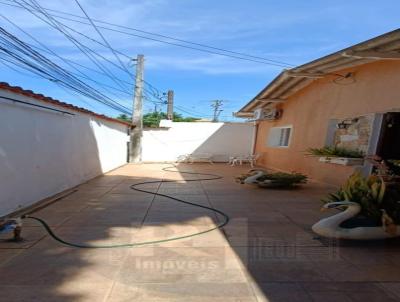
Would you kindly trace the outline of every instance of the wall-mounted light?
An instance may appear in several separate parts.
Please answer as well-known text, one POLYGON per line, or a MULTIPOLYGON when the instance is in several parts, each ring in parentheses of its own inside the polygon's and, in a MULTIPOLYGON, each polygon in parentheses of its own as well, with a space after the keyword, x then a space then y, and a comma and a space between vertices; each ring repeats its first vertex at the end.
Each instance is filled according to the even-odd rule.
POLYGON ((358 118, 353 118, 355 119, 347 119, 342 121, 336 125, 338 129, 346 129, 350 126, 358 122, 358 118))

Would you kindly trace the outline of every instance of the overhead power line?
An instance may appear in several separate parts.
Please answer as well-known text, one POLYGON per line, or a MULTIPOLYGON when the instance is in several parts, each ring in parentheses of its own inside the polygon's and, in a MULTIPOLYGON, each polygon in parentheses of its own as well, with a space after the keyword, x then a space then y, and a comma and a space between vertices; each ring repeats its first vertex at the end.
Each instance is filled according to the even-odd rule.
POLYGON ((179 105, 175 105, 174 108, 178 111, 182 112, 189 115, 190 116, 201 118, 205 117, 207 115, 204 115, 200 113, 196 113, 192 111, 191 110, 186 108, 179 105))
POLYGON ((103 41, 112 52, 117 60, 120 64, 123 69, 125 69, 128 74, 130 74, 129 70, 127 68, 122 62, 117 53, 111 46, 100 31, 92 20, 82 6, 78 0, 75 0, 76 3, 89 21, 93 27, 102 39, 103 41))
MULTIPOLYGON (((90 19, 94 22, 111 26, 118 28, 125 29, 149 35, 154 36, 150 37, 136 34, 104 26, 96 26, 99 28, 124 34, 158 42, 175 46, 194 50, 222 56, 264 64, 282 67, 285 68, 292 67, 295 65, 285 62, 266 58, 258 56, 250 55, 245 53, 233 51, 208 45, 185 40, 165 35, 150 32, 131 27, 119 25, 95 19, 90 19), (161 40, 154 37, 164 38, 170 40, 170 41, 161 40), (176 43, 175 42, 185 43, 187 45, 176 43)), ((91 26, 91 24, 86 22, 64 17, 64 16, 71 16, 75 18, 87 20, 81 16, 52 9, 44 8, 45 10, 65 15, 61 16, 53 13, 48 15, 62 19, 91 26)), ((22 8, 21 6, 5 3, 0 1, 0 3, 11 6, 22 8)))
MULTIPOLYGON (((185 114, 190 117, 201 118, 208 118, 211 120, 213 119, 214 115, 206 114, 199 112, 183 106, 181 105, 177 105, 179 106, 174 106, 174 107, 176 110, 177 111, 185 114)), ((232 120, 236 118, 231 115, 220 115, 219 113, 218 118, 219 119, 228 119, 232 120)))
MULTIPOLYGON (((26 4, 25 8, 30 12, 36 16, 38 16, 32 12, 34 11, 38 12, 46 17, 47 23, 43 18, 37 17, 47 24, 56 28, 59 32, 61 28, 67 28, 75 33, 80 35, 91 41, 103 46, 113 51, 114 55, 118 60, 118 54, 128 58, 131 58, 123 53, 111 47, 111 46, 106 39, 101 42, 77 31, 61 22, 54 19, 48 12, 44 12, 44 10, 35 0, 31 0, 32 5, 23 0, 19 0, 26 4)), ((164 105, 165 103, 165 95, 157 88, 145 80, 145 98, 149 103, 164 105)), ((100 74, 104 74, 104 72, 96 70, 73 61, 61 57, 46 47, 47 50, 39 48, 33 45, 30 46, 51 54, 57 57, 65 63, 68 62, 68 66, 76 65, 100 74)), ((77 73, 69 72, 73 75, 84 78, 97 84, 104 89, 108 88, 125 93, 125 90, 120 90, 107 84, 96 81, 85 75, 77 68, 77 73)), ((202 117, 207 116, 201 113, 196 113, 189 109, 180 106, 179 110, 188 114, 202 117)), ((120 61, 119 69, 124 69, 124 64, 120 61)), ((26 66, 24 67, 32 73, 35 69, 31 68, 30 71, 26 66)), ((132 85, 132 83, 121 80, 127 84, 132 85)), ((85 45, 79 43, 87 49, 90 49, 85 45)), ((52 80, 56 83, 59 84, 58 80, 52 80)), ((22 4, 15 0, 13 1, 22 5, 22 4)), ((127 95, 130 95, 130 92, 126 92, 127 95)), ((91 25, 87 23, 82 23, 86 25, 91 25)), ((42 48, 45 45, 41 44, 42 48)), ((39 42, 34 39, 37 43, 39 42)), ((85 18, 79 17, 83 19, 85 18)))
POLYGON ((179 105, 180 107, 189 112, 192 114, 203 116, 207 116, 207 115, 199 111, 193 110, 193 108, 188 108, 184 106, 180 105, 179 105))
MULTIPOLYGON (((57 21, 49 14, 34 0, 30 0, 31 4, 24 0, 20 0, 26 5, 24 5, 16 0, 11 0, 16 3, 17 3, 19 8, 23 8, 47 24, 60 32, 65 36, 87 57, 101 70, 100 72, 91 68, 67 59, 62 58, 53 52, 54 55, 61 59, 69 65, 73 64, 106 76, 111 78, 114 82, 119 81, 117 82, 125 83, 132 87, 133 83, 114 77, 110 70, 100 63, 97 58, 92 56, 91 53, 97 56, 116 67, 120 69, 133 78, 134 76, 123 64, 118 55, 121 55, 131 60, 131 57, 113 48, 105 39, 102 34, 103 42, 101 42, 78 31, 71 27, 61 22, 57 21), (71 36, 65 29, 67 29, 93 42, 109 49, 110 49, 118 60, 121 66, 117 65, 112 62, 88 47, 84 45, 71 36), (35 13, 35 11, 44 16, 47 20, 35 13)), ((163 101, 163 93, 153 85, 147 81, 143 81, 150 89, 149 93, 155 98, 163 101)), ((6 19, 11 23, 33 39, 43 47, 49 50, 47 47, 38 41, 28 33, 3 16, 6 19)), ((111 88, 112 89, 118 90, 122 89, 126 91, 124 86, 119 85, 121 89, 111 88)), ((97 82, 83 75, 81 76, 93 82, 97 82)), ((77 70, 81 75, 82 71, 77 70)), ((127 93, 131 96, 131 91, 127 93)))
POLYGON ((124 87, 119 79, 114 74, 110 69, 101 62, 99 58, 119 68, 121 67, 80 42, 76 39, 66 30, 64 25, 60 22, 55 19, 50 15, 34 0, 30 0, 30 3, 24 0, 18 1, 14 0, 12 1, 16 3, 47 24, 55 29, 61 33, 82 53, 95 65, 114 82, 124 90, 124 87))
POLYGON ((0 54, 2 58, 7 58, 7 61, 25 69, 35 74, 58 84, 70 90, 78 93, 90 99, 95 100, 113 109, 123 113, 129 113, 130 109, 110 98, 91 86, 76 77, 68 71, 50 60, 4 29, 0 27, 0 54))
MULTIPOLYGON (((109 93, 117 96, 108 89, 110 89, 124 94, 127 96, 131 96, 130 92, 112 86, 105 83, 102 83, 94 79, 75 66, 78 66, 87 69, 91 71, 99 74, 104 75, 104 73, 92 68, 83 65, 68 59, 62 57, 55 52, 43 43, 38 40, 29 33, 13 22, 8 18, 1 14, 0 16, 30 38, 42 47, 39 47, 26 42, 26 44, 35 49, 45 53, 54 56, 77 72, 69 72, 77 76, 83 78, 97 84, 100 87, 109 93)), ((19 70, 11 68, 9 63, 7 67, 21 74, 25 74, 19 70)), ((127 82, 128 84, 133 85, 132 83, 127 82)), ((22 69, 24 67, 18 66, 22 69)))

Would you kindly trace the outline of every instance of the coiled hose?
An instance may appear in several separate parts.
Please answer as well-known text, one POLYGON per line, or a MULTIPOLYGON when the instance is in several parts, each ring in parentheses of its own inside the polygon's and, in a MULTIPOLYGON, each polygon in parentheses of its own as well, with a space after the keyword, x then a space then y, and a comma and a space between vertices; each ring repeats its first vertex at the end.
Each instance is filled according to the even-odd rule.
MULTIPOLYGON (((186 235, 175 237, 158 240, 132 243, 109 245, 95 245, 76 243, 66 241, 56 235, 48 224, 43 219, 28 215, 22 216, 23 219, 30 219, 38 221, 46 230, 51 237, 62 244, 72 247, 79 248, 99 248, 103 249, 112 248, 127 248, 161 243, 179 240, 196 236, 210 232, 223 227, 229 222, 229 216, 225 213, 217 209, 187 201, 168 195, 137 188, 138 186, 146 184, 169 183, 175 183, 180 182, 173 180, 161 180, 157 181, 149 181, 137 183, 130 186, 130 188, 136 191, 142 192, 159 196, 165 197, 178 202, 205 209, 223 216, 223 221, 213 227, 206 230, 186 235)), ((161 170, 169 172, 176 172, 181 174, 206 176, 205 178, 189 179, 185 179, 186 182, 203 181, 209 181, 223 178, 221 176, 213 174, 193 172, 173 170, 170 169, 177 167, 174 164, 173 166, 164 168, 161 170)))

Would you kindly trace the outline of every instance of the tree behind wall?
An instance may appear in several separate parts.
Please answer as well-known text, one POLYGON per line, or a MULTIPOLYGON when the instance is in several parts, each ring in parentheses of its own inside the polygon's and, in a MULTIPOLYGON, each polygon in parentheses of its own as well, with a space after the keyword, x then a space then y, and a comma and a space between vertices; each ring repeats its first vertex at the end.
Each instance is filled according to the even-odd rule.
POLYGON ((119 114, 121 115, 117 116, 117 119, 127 122, 131 122, 132 121, 130 116, 129 116, 125 114, 119 114))
MULTIPOLYGON (((159 127, 160 120, 165 119, 167 119, 167 114, 163 112, 151 112, 153 113, 148 113, 143 115, 143 123, 144 127, 150 127, 155 128, 159 127)), ((195 122, 201 119, 198 118, 190 117, 183 117, 181 114, 174 112, 173 117, 173 121, 176 122, 195 122)), ((131 118, 125 114, 121 114, 116 118, 121 120, 130 122, 131 118)))

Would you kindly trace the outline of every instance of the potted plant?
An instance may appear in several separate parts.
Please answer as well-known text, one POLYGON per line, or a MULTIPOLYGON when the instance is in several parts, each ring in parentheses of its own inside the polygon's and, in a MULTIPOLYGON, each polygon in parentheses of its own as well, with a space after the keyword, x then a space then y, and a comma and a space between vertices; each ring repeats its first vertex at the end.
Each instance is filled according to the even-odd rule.
POLYGON ((290 173, 280 172, 270 172, 263 170, 250 170, 249 173, 240 176, 235 179, 242 184, 255 184, 263 188, 292 188, 307 182, 307 176, 300 173, 294 172, 290 173))
POLYGON ((257 179, 257 186, 264 188, 292 188, 307 182, 307 176, 303 174, 295 172, 290 173, 280 172, 276 172, 274 173, 268 173, 263 175, 257 179))
POLYGON ((321 220, 312 226, 313 231, 322 236, 331 238, 363 240, 382 239, 400 236, 400 187, 398 182, 386 183, 382 177, 377 175, 372 175, 365 177, 358 172, 353 174, 337 192, 329 195, 324 201, 324 209, 330 209, 335 208, 341 211, 340 213, 321 220))
POLYGON ((313 156, 320 156, 319 161, 323 162, 328 163, 343 165, 362 165, 364 161, 364 152, 360 151, 361 150, 356 150, 345 148, 334 146, 327 146, 320 148, 309 148, 306 153, 313 156))

